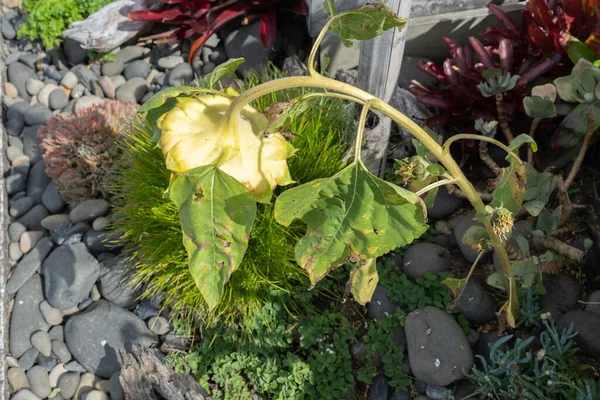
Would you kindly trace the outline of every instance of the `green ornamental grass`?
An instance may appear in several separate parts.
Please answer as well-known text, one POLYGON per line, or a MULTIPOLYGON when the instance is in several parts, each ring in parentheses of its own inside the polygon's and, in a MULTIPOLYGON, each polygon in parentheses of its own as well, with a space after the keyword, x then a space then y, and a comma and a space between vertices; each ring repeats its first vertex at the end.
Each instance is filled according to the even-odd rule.
MULTIPOLYGON (((120 145, 122 154, 114 167, 110 183, 114 206, 113 225, 123 236, 118 240, 133 262, 135 270, 132 285, 143 287, 142 298, 161 298, 165 307, 171 308, 173 315, 195 322, 211 323, 218 319, 222 322, 246 315, 261 307, 275 295, 286 295, 309 284, 305 272, 295 262, 294 246, 306 229, 300 222, 288 228, 280 225, 273 219, 273 204, 260 204, 246 255, 240 268, 234 272, 219 306, 209 316, 204 302, 189 272, 187 255, 183 245, 177 210, 166 193, 170 177, 161 152, 150 140, 152 133, 148 126, 138 120, 125 130, 120 145)), ((322 99, 310 111, 283 128, 297 135, 291 142, 299 150, 289 164, 292 177, 299 183, 336 174, 344 165, 343 161, 347 148, 344 137, 351 129, 353 122, 352 113, 338 100, 322 99)), ((286 101, 300 93, 279 93, 260 100, 254 105, 261 110, 274 101, 286 101)), ((253 86, 262 82, 255 75, 238 85, 253 86)), ((287 302, 292 313, 304 307, 301 301, 287 302)), ((280 74, 272 68, 271 75, 280 74)))

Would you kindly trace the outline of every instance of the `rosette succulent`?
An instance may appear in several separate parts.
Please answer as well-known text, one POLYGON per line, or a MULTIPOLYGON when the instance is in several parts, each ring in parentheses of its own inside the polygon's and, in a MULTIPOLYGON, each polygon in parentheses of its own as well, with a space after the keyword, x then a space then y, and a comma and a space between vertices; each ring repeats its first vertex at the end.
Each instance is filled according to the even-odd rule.
POLYGON ((41 127, 38 132, 41 143, 46 174, 51 178, 65 202, 71 205, 75 205, 82 201, 100 196, 106 196, 107 192, 103 182, 103 178, 112 161, 116 151, 114 142, 122 124, 135 114, 136 107, 132 105, 127 105, 116 100, 108 100, 101 104, 77 111, 71 116, 57 115, 49 119, 45 126, 41 127))
POLYGON ((292 183, 287 164, 287 159, 294 154, 295 150, 280 133, 267 133, 268 120, 263 114, 249 106, 244 107, 239 116, 233 120, 224 116, 232 100, 225 95, 205 94, 206 95, 176 97, 177 105, 157 120, 157 125, 161 132, 158 145, 165 156, 167 168, 175 173, 182 173, 198 167, 214 165, 246 187, 260 204, 270 202, 274 188, 279 185, 286 185, 292 183))

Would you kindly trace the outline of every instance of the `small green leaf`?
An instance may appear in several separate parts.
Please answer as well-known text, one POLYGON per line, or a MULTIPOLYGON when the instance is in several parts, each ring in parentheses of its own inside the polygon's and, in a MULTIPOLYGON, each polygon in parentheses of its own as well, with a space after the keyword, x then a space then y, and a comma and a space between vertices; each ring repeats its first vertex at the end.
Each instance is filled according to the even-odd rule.
POLYGON ((448 287, 451 290, 453 295, 456 296, 459 289, 460 289, 466 286, 467 282, 468 282, 466 278, 461 279, 449 277, 450 278, 447 278, 443 281, 441 283, 448 287))
POLYGON ((521 288, 525 289, 530 287, 536 282, 538 278, 541 280, 541 273, 539 269, 533 263, 530 259, 516 261, 512 265, 512 272, 516 279, 519 283, 521 288))
POLYGON ((430 208, 434 206, 435 201, 439 188, 440 187, 436 187, 435 189, 429 190, 423 199, 424 202, 427 208, 430 208))
POLYGON ((428 173, 435 176, 441 175, 446 172, 445 171, 444 167, 438 164, 429 164, 426 169, 428 173))
POLYGON ((183 243, 188 253, 190 273, 211 310, 216 307, 224 291, 224 287, 231 275, 241 264, 248 245, 249 237, 257 211, 256 201, 246 187, 230 176, 213 166, 205 166, 190 170, 177 176, 170 188, 170 197, 179 210, 183 236, 183 243))
POLYGON ((322 56, 321 69, 321 74, 324 74, 328 67, 329 67, 331 60, 331 59, 327 54, 323 54, 322 56))
POLYGON ((543 98, 548 100, 553 103, 556 101, 557 95, 556 87, 552 84, 548 83, 550 84, 539 85, 532 88, 531 96, 535 96, 543 98))
POLYGON ((486 282, 489 286, 502 290, 505 290, 505 285, 503 272, 502 271, 498 271, 493 273, 487 277, 486 282))
POLYGON ((245 62, 244 58, 234 58, 236 59, 231 59, 217 66, 212 72, 207 74, 202 78, 203 86, 210 88, 214 88, 216 84, 220 82, 224 78, 228 76, 234 75, 238 67, 245 62))
POLYGON ((533 152, 537 152, 538 148, 537 144, 534 140, 533 138, 526 134, 521 134, 516 137, 516 138, 512 140, 508 147, 511 150, 517 154, 518 154, 518 150, 522 145, 526 144, 530 144, 533 151, 533 152))
POLYGON ((527 115, 533 118, 552 118, 557 115, 556 108, 553 102, 545 98, 534 96, 530 97, 525 97, 523 100, 523 104, 527 115))
POLYGON ((350 273, 350 278, 349 282, 354 299, 360 304, 363 305, 370 301, 377 285, 379 278, 376 266, 376 259, 372 258, 365 261, 354 268, 350 273))
MULTIPOLYGON (((368 6, 362 8, 346 11, 336 15, 336 19, 331 28, 334 33, 339 36, 343 44, 347 47, 352 46, 352 40, 367 40, 372 39, 380 35, 385 31, 394 28, 402 29, 406 23, 406 19, 402 18, 396 16, 393 11, 382 2, 368 6)), ((326 3, 326 11, 335 12, 335 7, 332 0, 326 3)))
POLYGON ((580 59, 584 59, 592 62, 596 61, 597 58, 594 52, 586 45, 580 41, 574 40, 569 43, 567 51, 569 57, 573 63, 573 64, 577 64, 580 59))
POLYGON ((558 260, 559 258, 555 253, 549 250, 539 256, 539 260, 542 262, 552 262, 558 260))
POLYGON ((522 236, 518 236, 516 240, 519 248, 519 252, 522 256, 526 257, 530 257, 530 252, 529 243, 526 238, 522 236))
POLYGON ((577 78, 573 76, 569 75, 568 76, 560 77, 554 80, 554 84, 557 90, 559 96, 563 101, 579 103, 583 102, 583 99, 578 91, 577 78))
POLYGON ((483 226, 479 225, 473 225, 467 229, 462 238, 462 242, 476 249, 479 251, 483 250, 487 250, 487 245, 490 241, 489 233, 487 231, 483 226))
POLYGON ((274 216, 281 225, 289 226, 295 219, 302 219, 307 225, 306 235, 300 239, 296 246, 296 260, 308 273, 313 286, 333 269, 349 261, 359 261, 378 257, 399 247, 405 246, 423 234, 427 229, 422 209, 415 194, 378 178, 370 173, 362 163, 355 162, 330 178, 318 179, 285 191, 276 199, 274 216))
POLYGON ((481 74, 484 79, 489 82, 498 78, 502 76, 502 72, 500 69, 496 68, 488 68, 488 69, 482 72, 481 74))

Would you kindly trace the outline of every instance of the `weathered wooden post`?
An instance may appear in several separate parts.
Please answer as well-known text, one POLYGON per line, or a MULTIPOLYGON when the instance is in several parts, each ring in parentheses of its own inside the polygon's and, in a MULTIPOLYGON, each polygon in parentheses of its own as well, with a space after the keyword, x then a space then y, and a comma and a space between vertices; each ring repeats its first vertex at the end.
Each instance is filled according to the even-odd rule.
MULTIPOLYGON (((401 31, 393 29, 374 39, 361 43, 358 71, 358 86, 388 103, 392 100, 397 87, 405 45, 406 28, 401 31)), ((379 115, 379 121, 376 126, 365 131, 365 142, 363 146, 364 162, 374 174, 382 176, 385 170, 385 164, 391 128, 391 119, 379 115)), ((397 15, 408 19, 411 8, 411 0, 388 0, 386 3, 397 15)))
MULTIPOLYGON (((363 89, 375 95, 386 102, 390 102, 396 90, 404 51, 406 32, 406 28, 401 31, 391 30, 372 40, 360 43, 360 54, 358 70, 358 85, 363 89)), ((373 173, 380 175, 384 174, 386 154, 390 135, 391 122, 390 118, 380 118, 378 125, 372 129, 365 131, 365 143, 363 151, 365 163, 373 173)), ((323 11, 323 0, 307 0, 310 12, 309 21, 309 30, 312 36, 316 36, 324 24, 327 17, 323 11)), ((411 7, 411 0, 387 0, 386 5, 392 9, 399 16, 408 18, 411 7)), ((360 7, 365 4, 365 0, 336 0, 336 6, 339 11, 360 7)), ((326 52, 340 46, 339 40, 326 37, 322 46, 326 52), (333 40, 333 44, 328 43, 329 39, 333 40)), ((331 72, 335 74, 335 66, 331 72)))

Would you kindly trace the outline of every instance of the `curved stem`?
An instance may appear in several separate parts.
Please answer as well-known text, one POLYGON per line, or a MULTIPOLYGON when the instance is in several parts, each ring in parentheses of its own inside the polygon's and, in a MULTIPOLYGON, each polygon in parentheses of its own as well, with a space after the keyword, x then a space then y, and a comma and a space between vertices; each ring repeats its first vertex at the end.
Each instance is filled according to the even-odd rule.
MULTIPOLYGON (((388 116, 402 128, 409 132, 426 147, 429 152, 443 165, 470 202, 478 214, 482 215, 486 213, 484 203, 474 187, 465 176, 457 163, 426 131, 404 114, 369 93, 351 85, 318 75, 313 77, 289 77, 263 83, 246 91, 233 100, 225 116, 226 117, 239 114, 243 107, 259 97, 276 91, 300 87, 315 87, 335 91, 355 98, 364 102, 370 101, 370 107, 388 116)), ((509 324, 514 325, 514 319, 518 314, 518 300, 509 258, 501 240, 492 227, 488 218, 482 221, 490 237, 493 246, 498 255, 502 268, 506 287, 509 294, 509 324)), ((514 153, 501 143, 489 138, 484 139, 498 145, 518 159, 514 153)), ((461 137, 475 138, 483 140, 479 135, 457 135, 461 137)))
POLYGON ((314 77, 321 76, 316 70, 315 66, 316 62, 316 56, 320 47, 320 45, 324 38, 327 32, 335 20, 337 16, 328 19, 327 23, 325 25, 322 29, 317 37, 314 42, 310 53, 307 62, 307 69, 310 76, 314 77))
POLYGON ((321 93, 310 93, 303 95, 303 98, 318 97, 327 97, 339 99, 348 101, 363 105, 365 104, 365 101, 362 101, 362 100, 352 96, 339 93, 331 92, 325 92, 321 93))
POLYGON ((522 163, 522 162, 516 153, 515 154, 512 150, 502 143, 495 139, 481 135, 471 134, 459 134, 453 136, 446 141, 443 146, 443 151, 446 155, 449 151, 450 145, 456 141, 465 139, 469 139, 483 141, 491 143, 501 148, 514 158, 519 162, 522 163))
POLYGON ((452 184, 457 182, 457 179, 451 178, 453 179, 446 179, 437 181, 423 188, 416 192, 416 195, 419 196, 431 190, 441 186, 452 184))
POLYGON ((362 141, 365 127, 369 109, 371 104, 371 100, 369 100, 364 103, 358 122, 358 127, 356 135, 355 150, 354 159, 356 163, 361 160, 362 141))

